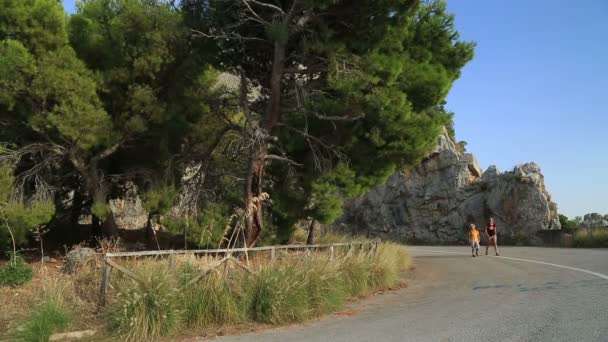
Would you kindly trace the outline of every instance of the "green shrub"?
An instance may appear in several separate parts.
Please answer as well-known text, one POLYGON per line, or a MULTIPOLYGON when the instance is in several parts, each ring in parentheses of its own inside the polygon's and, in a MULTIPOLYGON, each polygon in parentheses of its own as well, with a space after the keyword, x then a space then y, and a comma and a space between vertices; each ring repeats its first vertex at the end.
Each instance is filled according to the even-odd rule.
POLYGON ((30 342, 47 342, 52 334, 68 327, 72 319, 71 314, 64 302, 62 294, 54 289, 51 290, 46 292, 41 300, 40 304, 35 307, 22 326, 22 328, 15 336, 17 341, 30 342))
POLYGON ((576 232, 574 236, 575 244, 578 247, 608 247, 608 230, 598 229, 588 231, 590 230, 580 230, 576 232))
POLYGON ((166 267, 152 266, 142 266, 136 273, 140 281, 125 277, 120 278, 114 285, 116 293, 114 299, 108 308, 108 330, 121 336, 125 341, 146 341, 155 340, 162 336, 170 335, 178 329, 182 321, 182 312, 180 308, 180 291, 174 275, 169 273, 166 267))
POLYGON ((311 310, 308 296, 305 272, 301 268, 296 267, 292 264, 276 265, 264 266, 257 272, 243 278, 248 287, 249 311, 253 320, 266 323, 279 324, 294 322, 300 322, 311 316, 311 310))
POLYGON ((600 247, 608 247, 608 230, 600 229, 596 229, 591 232, 591 238, 593 242, 593 246, 600 247))
POLYGON ((370 276, 372 265, 372 260, 363 254, 351 256, 342 258, 339 262, 339 271, 345 284, 345 286, 350 296, 354 296, 355 297, 365 295, 370 291, 370 276))
POLYGON ((372 291, 391 288, 399 284, 400 272, 407 270, 412 260, 403 246, 391 243, 381 243, 375 252, 354 250, 349 253, 336 251, 333 261, 326 255, 300 256, 282 259, 274 263, 254 266, 251 274, 239 268, 229 268, 227 273, 214 271, 194 284, 188 284, 200 272, 188 261, 176 273, 169 273, 166 267, 143 266, 137 273, 142 281, 138 282, 124 276, 114 281, 115 296, 108 307, 108 327, 119 334, 124 341, 151 340, 171 333, 180 327, 200 327, 253 321, 275 324, 298 322, 339 309, 350 297, 367 295, 372 291))
POLYGON ((16 257, 0 268, 0 286, 4 286, 17 287, 28 282, 32 279, 33 275, 33 271, 31 266, 26 263, 20 258, 16 257))
POLYGON ((337 243, 358 242, 365 242, 370 241, 370 239, 362 236, 353 236, 341 234, 330 232, 324 232, 317 238, 315 242, 319 244, 337 243))
POLYGON ((371 259, 372 261, 370 271, 370 287, 375 290, 389 289, 394 287, 399 284, 400 273, 409 267, 409 256, 406 250, 402 246, 395 244, 385 243, 379 245, 376 253, 372 254, 371 259))
POLYGON ((186 285, 195 273, 193 273, 190 265, 186 264, 182 269, 182 293, 181 298, 184 311, 184 318, 187 325, 191 327, 200 327, 211 324, 225 324, 242 322, 246 320, 246 305, 243 304, 243 296, 240 292, 240 288, 239 277, 233 287, 229 286, 229 280, 222 274, 214 272, 192 285, 186 285))
POLYGON ((307 271, 306 276, 306 289, 313 313, 316 315, 332 312, 338 309, 345 303, 349 296, 348 289, 345 282, 336 265, 336 264, 327 259, 319 258, 314 258, 304 265, 307 271))

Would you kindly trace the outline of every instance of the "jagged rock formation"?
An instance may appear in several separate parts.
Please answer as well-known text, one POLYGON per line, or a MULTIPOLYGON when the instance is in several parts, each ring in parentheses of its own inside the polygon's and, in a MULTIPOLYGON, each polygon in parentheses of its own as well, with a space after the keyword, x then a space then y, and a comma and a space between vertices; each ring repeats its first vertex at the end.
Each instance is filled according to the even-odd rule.
POLYGON ((467 229, 468 223, 476 223, 482 230, 491 215, 496 219, 500 242, 541 244, 539 230, 560 229, 556 203, 552 202, 544 186, 544 178, 538 165, 533 163, 516 166, 512 171, 501 173, 492 165, 483 174, 473 154, 459 152, 445 130, 434 151, 417 166, 403 170, 391 176, 385 184, 375 188, 368 194, 347 203, 341 227, 354 233, 397 239, 402 241, 431 243, 435 244, 464 242, 468 240, 467 229))
POLYGON ((580 227, 589 229, 592 228, 597 228, 608 227, 608 214, 607 214, 603 216, 601 214, 597 213, 589 213, 584 215, 582 222, 580 222, 580 227))

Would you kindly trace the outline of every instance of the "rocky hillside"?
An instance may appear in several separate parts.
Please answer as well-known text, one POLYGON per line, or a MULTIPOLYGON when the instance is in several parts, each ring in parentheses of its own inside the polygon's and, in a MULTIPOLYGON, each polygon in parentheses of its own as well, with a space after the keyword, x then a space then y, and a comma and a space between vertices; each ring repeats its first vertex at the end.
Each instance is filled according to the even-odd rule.
POLYGON ((385 184, 375 188, 368 194, 352 201, 346 205, 342 228, 356 233, 389 238, 412 242, 422 242, 435 244, 464 242, 468 240, 467 229, 468 223, 476 223, 482 230, 490 215, 496 219, 499 235, 499 242, 540 244, 539 230, 560 229, 557 207, 546 190, 540 168, 535 162, 517 166, 512 171, 500 173, 494 165, 482 172, 473 154, 459 152, 445 130, 439 138, 437 148, 417 166, 404 170, 391 176, 385 184))

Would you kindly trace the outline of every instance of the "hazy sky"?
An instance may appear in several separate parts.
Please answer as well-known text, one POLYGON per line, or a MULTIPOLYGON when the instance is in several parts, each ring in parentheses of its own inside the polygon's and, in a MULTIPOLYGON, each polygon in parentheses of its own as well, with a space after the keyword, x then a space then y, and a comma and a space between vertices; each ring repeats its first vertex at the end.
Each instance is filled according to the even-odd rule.
MULTIPOLYGON (((604 103, 608 98, 608 0, 583 0, 576 2, 561 0, 448 0, 448 7, 456 16, 456 24, 462 39, 477 41, 475 59, 466 66, 448 97, 448 108, 455 112, 457 139, 468 141, 468 151, 474 153, 483 168, 495 163, 500 170, 509 170, 515 165, 530 161, 539 163, 544 173, 547 188, 557 203, 560 212, 572 217, 590 212, 608 213, 608 106, 604 103)), ((75 0, 64 0, 67 12, 73 12, 75 0)))

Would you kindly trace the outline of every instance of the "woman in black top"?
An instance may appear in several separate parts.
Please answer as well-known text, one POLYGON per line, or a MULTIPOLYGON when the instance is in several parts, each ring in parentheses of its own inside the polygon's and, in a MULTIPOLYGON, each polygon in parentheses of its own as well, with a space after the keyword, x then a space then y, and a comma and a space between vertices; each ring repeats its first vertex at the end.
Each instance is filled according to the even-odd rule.
POLYGON ((487 236, 488 240, 488 243, 486 247, 486 253, 484 254, 488 255, 488 250, 491 243, 494 247, 496 256, 499 256, 497 249, 497 232, 493 217, 491 217, 488 224, 486 226, 485 232, 487 236))

